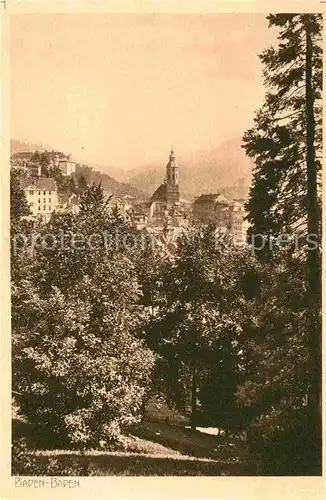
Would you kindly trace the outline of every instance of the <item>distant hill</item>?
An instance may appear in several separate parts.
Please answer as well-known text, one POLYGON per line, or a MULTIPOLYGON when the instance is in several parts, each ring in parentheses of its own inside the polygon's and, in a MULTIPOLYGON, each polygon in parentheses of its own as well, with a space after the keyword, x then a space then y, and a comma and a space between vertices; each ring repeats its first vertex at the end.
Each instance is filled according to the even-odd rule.
MULTIPOLYGON (((184 157, 178 157, 176 149, 177 162, 179 166, 180 191, 183 198, 190 199, 203 193, 220 192, 231 198, 242 198, 247 196, 250 184, 252 165, 251 160, 246 156, 239 140, 235 139, 223 142, 218 148, 207 151, 203 151, 184 157)), ((150 164, 141 166, 128 172, 126 182, 145 191, 148 195, 152 194, 157 186, 162 182, 165 172, 166 162, 161 164, 150 164)))
MULTIPOLYGON (((92 164, 82 165, 78 163, 78 159, 76 159, 76 173, 78 178, 82 173, 85 177, 88 184, 97 183, 101 182, 104 190, 113 194, 117 197, 122 197, 126 195, 132 196, 138 200, 143 200, 147 199, 147 195, 140 189, 127 183, 118 181, 109 175, 96 169, 105 168, 92 164)), ((41 143, 35 144, 14 139, 11 139, 11 155, 16 155, 19 153, 24 152, 31 153, 37 150, 40 151, 41 143)), ((49 151, 58 151, 51 146, 45 145, 42 144, 43 149, 49 151)))
MULTIPOLYGON (((10 144, 11 151, 11 155, 22 152, 33 152, 37 150, 40 151, 41 145, 44 150, 51 151, 57 151, 57 149, 52 146, 41 144, 43 143, 32 143, 15 139, 11 139, 10 144)), ((98 170, 105 173, 116 180, 120 182, 126 182, 126 176, 125 172, 118 168, 114 166, 110 165, 100 165, 87 161, 87 165, 94 170, 98 170)), ((83 164, 85 160, 79 159, 78 156, 72 155, 76 163, 83 164)))
POLYGON ((96 170, 94 170, 88 165, 80 165, 76 164, 76 176, 79 177, 83 174, 89 186, 94 182, 97 184, 101 183, 104 191, 112 194, 116 197, 122 197, 126 195, 132 196, 138 200, 146 200, 148 196, 144 192, 137 188, 125 183, 119 182, 113 178, 108 175, 96 170))
MULTIPOLYGON (((87 165, 93 169, 93 170, 102 172, 119 182, 125 183, 127 180, 126 172, 119 168, 112 165, 101 165, 87 161, 87 165)), ((76 156, 76 161, 81 164, 83 164, 83 160, 79 160, 76 156)))

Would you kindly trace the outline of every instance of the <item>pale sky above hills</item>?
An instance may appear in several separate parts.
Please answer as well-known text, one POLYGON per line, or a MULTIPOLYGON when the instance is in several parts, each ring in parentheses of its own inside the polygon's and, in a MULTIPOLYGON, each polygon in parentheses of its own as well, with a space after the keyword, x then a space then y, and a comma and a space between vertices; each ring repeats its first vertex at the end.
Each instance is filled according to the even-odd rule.
POLYGON ((252 123, 254 111, 261 105, 264 93, 261 76, 262 67, 257 55, 274 40, 275 34, 269 28, 265 17, 260 15, 162 15, 65 14, 11 15, 11 138, 48 144, 86 160, 101 164, 108 164, 127 169, 153 161, 166 162, 172 143, 177 154, 186 155, 194 151, 215 148, 224 140, 240 136, 252 123))

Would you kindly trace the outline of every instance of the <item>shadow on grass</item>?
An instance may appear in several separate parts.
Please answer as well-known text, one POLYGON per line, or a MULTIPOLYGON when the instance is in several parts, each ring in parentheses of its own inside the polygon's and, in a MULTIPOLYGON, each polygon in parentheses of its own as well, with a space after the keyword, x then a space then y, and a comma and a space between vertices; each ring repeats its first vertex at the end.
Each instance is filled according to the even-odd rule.
POLYGON ((36 434, 24 425, 19 426, 19 432, 14 432, 15 436, 30 436, 27 440, 27 446, 13 446, 13 455, 12 474, 23 476, 148 476, 186 476, 255 475, 245 454, 244 442, 237 441, 200 433, 181 427, 168 425, 162 422, 156 423, 151 422, 133 427, 130 431, 131 436, 136 436, 147 441, 139 444, 139 452, 129 444, 126 452, 89 452, 83 456, 76 452, 40 449, 35 442, 36 434), (173 456, 172 449, 186 456, 173 456), (164 445, 167 449, 158 449, 157 443, 164 445), (38 448, 40 451, 32 451, 38 448))
POLYGON ((19 470, 13 468, 12 475, 45 476, 210 476, 229 475, 228 470, 216 462, 210 461, 178 459, 140 455, 132 455, 104 454, 81 456, 61 453, 60 455, 36 455, 30 452, 27 460, 25 459, 19 470))
POLYGON ((193 431, 180 426, 175 426, 159 422, 147 422, 129 429, 131 434, 163 445, 186 455, 199 458, 209 458, 217 461, 222 465, 226 465, 233 474, 240 475, 250 475, 254 474, 254 466, 249 459, 246 444, 238 438, 227 438, 220 436, 204 434, 198 431, 193 431))

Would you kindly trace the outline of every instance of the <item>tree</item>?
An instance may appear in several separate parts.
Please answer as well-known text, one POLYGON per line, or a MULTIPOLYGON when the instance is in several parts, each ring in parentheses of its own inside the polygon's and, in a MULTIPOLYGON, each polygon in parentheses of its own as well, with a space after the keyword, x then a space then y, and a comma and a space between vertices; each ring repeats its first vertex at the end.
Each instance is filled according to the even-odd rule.
POLYGON ((50 172, 51 156, 49 152, 47 151, 45 151, 41 153, 39 162, 41 166, 42 170, 42 173, 43 171, 45 175, 49 176, 50 172))
POLYGON ((84 175, 81 175, 78 179, 78 188, 81 193, 84 193, 87 189, 87 183, 84 175))
POLYGON ((69 187, 70 193, 75 194, 77 193, 77 189, 74 177, 70 177, 69 180, 69 187))
POLYGON ((307 398, 311 382, 308 338, 305 331, 309 315, 306 300, 306 292, 307 288, 305 266, 300 257, 294 257, 285 252, 279 252, 270 263, 256 264, 256 272, 260 286, 252 298, 247 297, 250 314, 242 325, 244 334, 241 346, 245 358, 250 362, 246 364, 246 377, 238 388, 239 404, 247 410, 250 424, 248 431, 250 445, 254 451, 259 453, 263 466, 262 474, 298 475, 317 474, 320 469, 320 452, 321 442, 316 441, 314 436, 315 418, 312 420, 307 398), (273 281, 269 278, 273 273, 273 281))
MULTIPOLYGON (((244 134, 244 147, 248 155, 254 159, 254 174, 247 207, 249 214, 250 230, 251 234, 260 235, 266 240, 285 232, 313 230, 310 234, 320 235, 320 203, 317 197, 317 177, 321 170, 322 124, 321 96, 322 76, 322 52, 321 45, 322 15, 277 14, 268 16, 269 26, 279 28, 278 41, 278 47, 270 47, 259 56, 265 66, 263 74, 265 85, 267 89, 265 103, 257 113, 254 126, 244 134), (314 228, 307 225, 312 216, 314 220, 314 228)), ((257 251, 257 256, 268 254, 268 244, 261 251, 257 251)))
POLYGON ((10 174, 10 242, 11 264, 11 280, 19 280, 23 273, 24 267, 27 267, 28 256, 26 251, 30 243, 30 240, 32 228, 32 223, 24 220, 24 217, 31 214, 24 191, 21 187, 19 173, 11 169, 10 174))
POLYGON ((40 161, 40 154, 36 149, 36 152, 35 150, 31 156, 30 161, 33 163, 39 163, 40 161))
POLYGON ((28 205, 24 191, 20 185, 20 180, 19 173, 11 169, 10 174, 10 218, 11 226, 15 226, 20 223, 22 217, 26 216, 31 214, 30 209, 28 205))
MULTIPOLYGON (((92 186, 82 198, 81 209, 77 215, 58 213, 40 233, 40 242, 35 248, 32 270, 18 288, 14 286, 12 294, 13 322, 13 388, 18 392, 21 412, 40 435, 40 442, 47 446, 70 446, 81 448, 88 446, 107 447, 118 437, 123 429, 140 418, 144 399, 151 385, 151 373, 154 362, 154 355, 145 345, 139 334, 143 324, 143 308, 140 304, 140 293, 134 263, 123 246, 114 247, 99 237, 106 232, 109 241, 114 241, 116 229, 122 225, 106 209, 106 203, 100 186, 92 186), (95 236, 96 241, 90 244, 90 237, 95 236), (50 233, 51 241, 45 239, 50 233)), ((122 231, 127 230, 123 224, 122 231)))
POLYGON ((110 261, 100 264, 93 278, 86 276, 75 285, 67 296, 54 287, 43 299, 35 289, 25 288, 24 297, 14 294, 13 307, 16 312, 13 323, 13 350, 14 356, 13 387, 20 395, 18 399, 22 413, 36 430, 45 445, 82 447, 89 446, 106 447, 117 438, 125 427, 137 421, 141 412, 142 400, 150 383, 151 368, 154 360, 152 354, 135 335, 141 317, 137 309, 137 284, 130 276, 132 271, 125 262, 114 262, 110 261))
MULTIPOLYGON (((305 290, 305 310, 301 315, 300 331, 305 338, 300 344, 303 353, 307 347, 309 358, 308 374, 309 378, 308 387, 304 384, 308 394, 308 410, 314 426, 310 438, 319 450, 321 441, 321 266, 320 258, 321 224, 320 179, 322 140, 322 104, 321 100, 322 78, 322 50, 321 46, 322 14, 279 14, 268 16, 269 25, 278 29, 278 46, 266 49, 260 57, 265 66, 264 75, 267 91, 264 105, 256 115, 254 127, 244 134, 244 149, 255 161, 253 181, 247 206, 252 235, 259 236, 261 244, 256 250, 258 259, 278 261, 279 252, 270 246, 282 232, 286 232, 292 242, 287 251, 281 255, 285 259, 305 258, 306 266, 303 285, 305 290)), ((291 368, 290 361, 284 356, 285 367, 277 365, 281 371, 291 368)), ((280 377, 284 384, 283 390, 286 391, 286 381, 280 377)), ((297 357, 298 367, 302 358, 297 357)))
POLYGON ((86 212, 90 212, 91 207, 93 211, 102 213, 107 212, 108 208, 108 200, 105 199, 104 193, 101 184, 96 185, 94 182, 86 191, 82 197, 81 196, 80 207, 81 211, 86 212))
MULTIPOLYGON (((234 295, 234 265, 238 251, 231 243, 223 248, 216 247, 216 234, 213 227, 195 227, 178 239, 175 254, 170 261, 163 261, 160 276, 155 273, 156 293, 149 292, 155 300, 156 309, 154 315, 150 318, 147 333, 148 345, 160 356, 161 372, 165 375, 159 379, 160 386, 170 401, 183 411, 190 405, 191 426, 194 430, 198 424, 198 402, 204 407, 209 405, 207 391, 199 392, 203 385, 200 380, 219 365, 223 373, 232 378, 237 378, 235 367, 240 362, 241 356, 238 349, 240 332, 239 325, 239 317, 241 309, 236 307, 236 299, 234 295)), ((236 383, 231 386, 215 388, 224 393, 226 398, 234 398, 236 383)), ((211 417, 217 422, 222 420, 222 407, 217 414, 215 406, 215 415, 211 417)))

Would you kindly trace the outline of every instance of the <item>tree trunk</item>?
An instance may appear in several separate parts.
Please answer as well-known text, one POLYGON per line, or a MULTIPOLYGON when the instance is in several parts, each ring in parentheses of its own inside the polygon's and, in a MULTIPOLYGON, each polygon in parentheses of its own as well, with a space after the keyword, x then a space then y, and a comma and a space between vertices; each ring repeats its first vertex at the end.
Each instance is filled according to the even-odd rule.
MULTIPOLYGON (((317 434, 321 438, 321 329, 320 325, 321 287, 320 256, 319 244, 317 248, 308 248, 307 263, 307 277, 308 285, 307 289, 308 309, 309 313, 308 324, 308 338, 310 354, 311 368, 311 384, 309 392, 308 404, 310 408, 316 426, 317 434)), ((314 100, 312 80, 312 66, 313 50, 311 32, 309 22, 309 16, 307 16, 306 31, 306 59, 305 63, 306 77, 305 85, 306 97, 306 120, 307 118, 306 132, 307 176, 307 203, 308 235, 313 235, 314 240, 320 241, 319 228, 320 224, 319 219, 319 213, 317 193, 317 170, 314 145, 315 137, 314 100)))
POLYGON ((197 370, 196 361, 193 362, 192 371, 192 379, 191 400, 191 430, 195 431, 196 429, 196 421, 197 401, 197 370))

